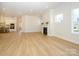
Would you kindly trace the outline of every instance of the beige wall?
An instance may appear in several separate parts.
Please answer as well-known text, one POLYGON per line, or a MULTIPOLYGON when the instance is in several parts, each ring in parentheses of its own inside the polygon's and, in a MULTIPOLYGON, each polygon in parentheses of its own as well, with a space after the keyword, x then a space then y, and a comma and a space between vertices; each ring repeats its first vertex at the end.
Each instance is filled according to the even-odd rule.
POLYGON ((55 21, 55 16, 58 14, 63 13, 64 14, 64 18, 63 22, 59 23, 57 23, 53 22, 55 23, 51 25, 54 25, 54 32, 52 31, 53 32, 55 36, 57 36, 61 38, 63 38, 69 41, 71 41, 75 43, 79 44, 79 34, 76 34, 72 33, 71 28, 72 16, 71 18, 72 14, 73 13, 71 13, 74 8, 79 8, 79 3, 66 3, 68 4, 63 4, 63 5, 55 9, 54 10, 54 14, 52 15, 54 18, 55 21))

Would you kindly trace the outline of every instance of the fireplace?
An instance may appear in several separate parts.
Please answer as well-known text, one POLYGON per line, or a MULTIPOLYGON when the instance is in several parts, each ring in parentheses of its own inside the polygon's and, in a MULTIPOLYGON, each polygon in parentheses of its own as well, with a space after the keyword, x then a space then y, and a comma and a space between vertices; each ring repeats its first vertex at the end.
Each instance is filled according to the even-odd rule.
POLYGON ((46 35, 47 35, 47 27, 43 27, 43 34, 46 35))

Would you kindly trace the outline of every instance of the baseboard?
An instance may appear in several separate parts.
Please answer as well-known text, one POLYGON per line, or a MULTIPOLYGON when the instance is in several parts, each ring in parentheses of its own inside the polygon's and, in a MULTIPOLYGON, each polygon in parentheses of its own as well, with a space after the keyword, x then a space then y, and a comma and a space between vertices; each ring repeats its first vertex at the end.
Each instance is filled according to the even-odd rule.
POLYGON ((40 32, 20 32, 23 33, 42 33, 40 32))
POLYGON ((48 33, 47 36, 55 36, 53 35, 48 33))
POLYGON ((70 40, 70 38, 65 37, 57 35, 51 35, 57 37, 58 37, 62 39, 73 43, 79 45, 79 42, 72 40, 70 40))

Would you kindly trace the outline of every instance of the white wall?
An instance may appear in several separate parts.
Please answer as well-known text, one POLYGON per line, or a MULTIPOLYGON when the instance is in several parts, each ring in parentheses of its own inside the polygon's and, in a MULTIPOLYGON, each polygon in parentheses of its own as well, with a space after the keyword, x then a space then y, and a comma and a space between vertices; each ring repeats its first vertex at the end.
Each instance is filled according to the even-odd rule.
POLYGON ((54 35, 54 16, 53 18, 54 14, 54 10, 52 9, 50 10, 49 11, 49 19, 48 30, 48 36, 50 36, 54 35))
POLYGON ((26 15, 24 16, 22 16, 22 32, 40 32, 41 27, 40 24, 40 20, 38 16, 26 15))
MULTIPOLYGON (((54 17, 54 20, 55 20, 55 17, 57 14, 63 13, 64 14, 64 19, 63 22, 60 23, 55 23, 55 22, 51 24, 54 25, 54 29, 52 28, 52 31, 51 32, 54 33, 54 36, 57 36, 61 38, 63 38, 66 40, 79 44, 79 34, 73 34, 71 30, 71 20, 72 20, 72 17, 71 16, 73 15, 71 13, 74 8, 79 8, 79 3, 64 3, 62 6, 59 6, 58 8, 54 9, 54 14, 51 16, 54 17), (53 30, 54 30, 54 31, 53 30)), ((53 20, 53 19, 52 19, 53 20)), ((53 34, 52 35, 53 35, 53 34)))

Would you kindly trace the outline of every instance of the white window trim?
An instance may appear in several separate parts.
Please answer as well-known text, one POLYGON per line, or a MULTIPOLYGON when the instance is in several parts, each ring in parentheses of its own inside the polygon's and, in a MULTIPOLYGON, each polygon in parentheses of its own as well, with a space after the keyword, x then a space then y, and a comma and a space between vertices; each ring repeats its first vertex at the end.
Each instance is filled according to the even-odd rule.
POLYGON ((74 34, 79 34, 79 32, 74 32, 73 25, 74 27, 73 23, 74 15, 74 9, 79 9, 79 8, 74 8, 73 10, 72 8, 71 15, 71 32, 74 34))

